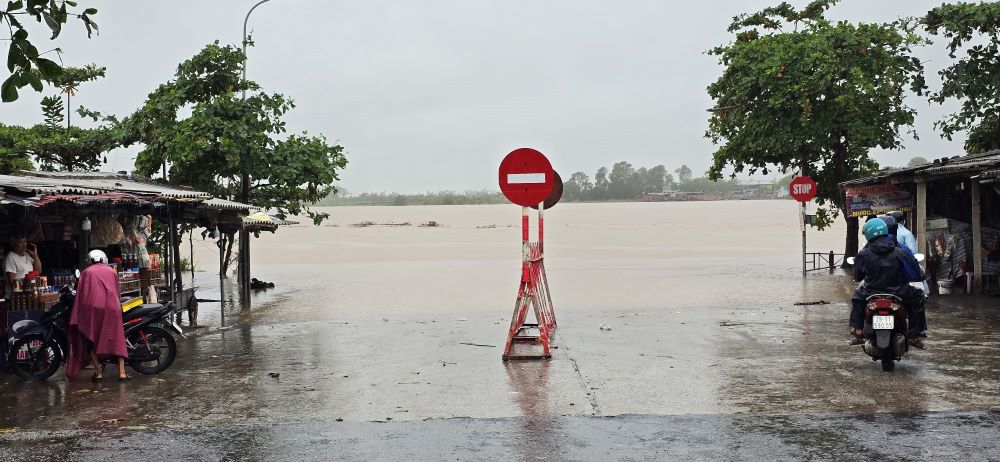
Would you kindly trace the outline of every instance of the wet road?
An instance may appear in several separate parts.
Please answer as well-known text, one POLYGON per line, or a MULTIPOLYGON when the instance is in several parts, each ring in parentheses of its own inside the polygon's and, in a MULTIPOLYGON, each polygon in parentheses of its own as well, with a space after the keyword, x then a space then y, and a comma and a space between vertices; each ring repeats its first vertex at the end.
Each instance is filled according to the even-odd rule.
POLYGON ((15 457, 22 450, 42 460, 112 460, 149 456, 153 447, 158 460, 215 460, 264 461, 339 460, 358 461, 385 460, 539 461, 544 460, 826 460, 849 461, 884 460, 941 460, 990 461, 1000 459, 995 436, 1000 414, 994 413, 957 413, 850 415, 808 415, 646 416, 460 419, 389 423, 354 422, 221 426, 178 426, 170 428, 93 431, 29 431, 5 436, 0 454, 15 457))
MULTIPOLYGON (((546 362, 505 364, 499 360, 516 276, 516 230, 475 228, 493 216, 475 217, 446 229, 292 229, 293 244, 263 240, 257 247, 265 255, 283 246, 292 254, 326 248, 346 261, 299 265, 260 263, 257 276, 278 283, 278 289, 259 298, 253 312, 229 311, 222 329, 217 308, 203 306, 202 323, 210 326, 180 344, 179 362, 161 376, 98 385, 57 376, 45 383, 22 383, 10 375, 0 375, 0 460, 15 460, 28 449, 55 459, 98 460, 114 452, 163 454, 170 459, 231 460, 493 460, 502 457, 524 460, 796 459, 861 460, 870 458, 1000 460, 995 434, 1000 406, 999 311, 993 298, 937 298, 927 310, 932 332, 928 350, 912 353, 889 375, 846 342, 846 303, 851 284, 844 275, 814 274, 804 281, 795 273, 795 256, 773 254, 784 243, 761 239, 757 247, 725 237, 729 225, 704 231, 717 245, 708 251, 656 249, 657 236, 685 232, 690 217, 681 216, 676 224, 635 220, 633 227, 581 226, 573 208, 561 217, 569 229, 553 230, 550 271, 559 322, 554 359, 546 362), (401 236, 414 241, 382 256, 382 241, 401 236), (624 234, 614 253, 604 241, 609 232, 624 234), (796 301, 833 301, 828 305, 796 306, 796 301)), ((764 221, 746 225, 788 240, 797 232, 764 221)), ((206 297, 212 298, 212 276, 199 276, 206 297)))

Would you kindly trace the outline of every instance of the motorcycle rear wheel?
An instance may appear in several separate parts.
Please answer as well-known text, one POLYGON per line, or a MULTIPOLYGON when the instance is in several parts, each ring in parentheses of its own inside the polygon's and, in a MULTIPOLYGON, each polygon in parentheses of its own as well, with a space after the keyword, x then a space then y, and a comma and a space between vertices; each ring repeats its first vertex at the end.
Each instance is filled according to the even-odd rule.
POLYGON ((894 370, 895 362, 895 354, 893 353, 891 348, 883 348, 881 354, 881 367, 884 372, 890 372, 894 370))
POLYGON ((129 365, 135 370, 144 374, 157 374, 169 368, 175 360, 177 351, 175 339, 168 331, 162 328, 154 326, 151 326, 140 329, 145 336, 145 339, 139 335, 139 330, 129 336, 128 341, 137 348, 145 348, 148 342, 150 348, 158 348, 159 352, 158 358, 153 361, 148 361, 130 360, 129 365))
POLYGON ((17 376, 26 381, 44 381, 56 373, 61 366, 63 359, 61 350, 57 343, 53 341, 46 342, 42 334, 30 334, 21 338, 12 346, 11 355, 11 367, 17 376), (17 352, 26 347, 28 351, 28 358, 23 360, 16 360, 17 352), (32 349, 32 342, 36 342, 40 345, 32 349))

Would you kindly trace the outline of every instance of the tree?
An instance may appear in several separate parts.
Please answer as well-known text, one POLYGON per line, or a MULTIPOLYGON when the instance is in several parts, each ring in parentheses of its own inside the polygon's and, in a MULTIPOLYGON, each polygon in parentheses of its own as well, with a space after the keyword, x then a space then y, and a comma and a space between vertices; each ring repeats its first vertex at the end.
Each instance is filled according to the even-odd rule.
POLYGON ((691 180, 693 176, 692 170, 686 165, 682 165, 682 166, 675 171, 675 172, 680 183, 684 183, 691 180))
POLYGON ((589 178, 584 172, 574 172, 568 180, 564 182, 564 186, 563 197, 568 201, 578 201, 590 199, 594 187, 589 178))
POLYGON ((967 132, 965 148, 970 154, 1000 149, 1000 91, 1000 37, 997 32, 1000 25, 1000 2, 985 2, 976 4, 961 2, 953 4, 945 4, 928 12, 921 21, 931 35, 940 35, 949 40, 947 46, 951 58, 956 59, 960 50, 964 50, 964 56, 955 63, 938 72, 943 84, 941 90, 930 95, 930 101, 940 103, 953 99, 963 102, 960 110, 935 123, 935 125, 949 141, 956 133, 967 132))
POLYGON ((30 170, 32 166, 30 155, 21 147, 21 141, 24 137, 25 128, 17 126, 7 126, 0 123, 0 174, 10 174, 22 170, 30 170))
POLYGON ((929 163, 929 162, 926 158, 922 157, 914 157, 908 162, 907 167, 914 167, 925 164, 929 163))
MULTIPOLYGON (((708 177, 718 181, 731 169, 731 176, 744 172, 802 169, 819 183, 817 201, 824 206, 818 213, 821 228, 837 217, 844 204, 838 183, 872 173, 879 166, 868 154, 872 148, 899 149, 901 145, 900 129, 912 126, 915 111, 903 102, 907 89, 922 95, 925 88, 921 62, 911 54, 911 48, 925 42, 915 34, 913 22, 901 21, 883 24, 830 22, 823 15, 837 0, 814 0, 798 11, 786 2, 760 12, 736 17, 728 29, 736 37, 732 43, 709 50, 725 68, 721 77, 707 88, 716 105, 706 134, 717 146, 708 177)), ((846 255, 857 254, 858 220, 847 217, 846 255)))
POLYGON ((666 172, 666 167, 662 165, 658 165, 646 171, 645 177, 643 181, 643 188, 642 193, 661 193, 665 191, 667 187, 667 177, 673 178, 666 172))
POLYGON ((613 199, 634 199, 638 194, 639 185, 637 183, 637 173, 631 164, 625 161, 622 161, 614 164, 608 177, 609 187, 609 196, 613 199))
POLYGON ((325 138, 304 134, 280 138, 286 131, 283 117, 294 105, 292 100, 280 94, 267 94, 256 83, 240 77, 245 60, 243 52, 235 46, 220 46, 217 42, 207 46, 197 54, 179 65, 173 79, 155 89, 142 107, 119 123, 117 129, 123 145, 141 143, 143 147, 136 159, 136 173, 152 177, 166 167, 170 183, 190 186, 228 199, 239 199, 250 204, 275 211, 280 216, 306 214, 318 225, 328 215, 312 211, 309 207, 337 190, 334 185, 347 162, 341 146, 329 144, 325 138), (249 197, 242 197, 244 172, 248 173, 249 197), (244 100, 239 96, 243 90, 250 92, 244 100), (191 112, 184 118, 181 112, 191 112))
POLYGON ((598 200, 604 200, 608 198, 609 189, 608 170, 606 167, 601 167, 595 172, 594 183, 594 198, 598 200))
MULTIPOLYGON (((60 34, 63 26, 72 16, 82 21, 87 31, 88 38, 99 29, 90 17, 98 13, 96 8, 88 8, 78 13, 69 11, 67 7, 77 7, 77 2, 69 0, 22 0, 12 0, 7 3, 6 7, 0 7, 0 24, 6 22, 10 38, 2 41, 9 47, 7 54, 7 67, 10 74, 0 86, 0 98, 4 102, 10 102, 18 99, 18 90, 29 85, 36 91, 41 92, 43 88, 43 81, 51 82, 59 78, 65 70, 55 61, 42 57, 46 52, 40 52, 29 39, 29 33, 19 16, 25 16, 39 23, 44 23, 52 34, 49 40, 55 40, 60 34)), ((60 48, 54 48, 53 52, 61 53, 60 48)))
MULTIPOLYGON (((14 158, 0 165, 0 172, 9 173, 19 170, 33 168, 32 161, 43 171, 87 171, 95 169, 105 158, 105 153, 118 145, 110 126, 104 125, 94 128, 83 128, 75 126, 62 126, 65 119, 63 100, 57 96, 42 97, 41 108, 44 121, 29 128, 19 127, 4 127, 4 140, 0 142, 0 154, 14 158)), ((63 77, 74 76, 78 68, 66 67, 63 77)), ((79 108, 82 114, 97 114, 83 108, 79 108)), ((78 82, 66 88, 75 88, 78 82)), ((99 73, 103 76, 103 67, 99 73)))

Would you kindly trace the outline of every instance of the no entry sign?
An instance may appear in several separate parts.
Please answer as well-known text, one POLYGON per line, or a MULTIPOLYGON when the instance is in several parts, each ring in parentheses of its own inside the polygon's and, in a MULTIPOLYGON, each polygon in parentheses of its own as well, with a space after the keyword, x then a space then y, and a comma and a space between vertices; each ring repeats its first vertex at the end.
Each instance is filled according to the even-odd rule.
POLYGON ((548 159, 539 151, 529 148, 519 148, 509 153, 502 161, 499 168, 499 186, 504 195, 513 203, 527 207, 536 206, 548 198, 554 186, 554 172, 548 159))
POLYGON ((807 202, 811 200, 816 196, 817 190, 817 185, 814 180, 807 176, 798 176, 791 181, 789 185, 789 193, 797 202, 807 202))

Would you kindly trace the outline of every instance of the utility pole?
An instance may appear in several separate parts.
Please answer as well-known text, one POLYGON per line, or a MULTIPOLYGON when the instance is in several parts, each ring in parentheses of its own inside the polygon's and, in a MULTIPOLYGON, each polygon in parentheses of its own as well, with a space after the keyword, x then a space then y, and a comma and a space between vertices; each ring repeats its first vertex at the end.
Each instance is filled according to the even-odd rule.
MULTIPOLYGON (((239 258, 238 265, 238 276, 241 298, 246 309, 250 307, 250 253, 249 232, 241 227, 240 234, 239 258)), ((250 177, 247 165, 247 152, 248 146, 244 145, 240 162, 241 174, 241 187, 240 202, 249 203, 250 189, 250 177)), ((242 80, 246 82, 247 68, 247 28, 249 17, 256 8, 271 0, 261 0, 252 6, 246 15, 243 26, 243 33, 242 48, 244 59, 242 74, 242 80)), ((246 87, 242 91, 242 100, 246 99, 246 87)))

